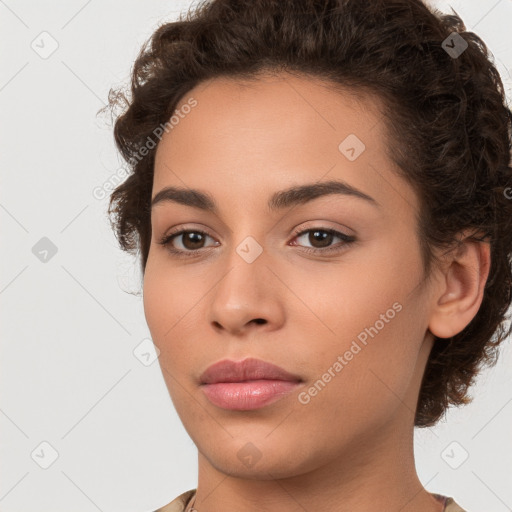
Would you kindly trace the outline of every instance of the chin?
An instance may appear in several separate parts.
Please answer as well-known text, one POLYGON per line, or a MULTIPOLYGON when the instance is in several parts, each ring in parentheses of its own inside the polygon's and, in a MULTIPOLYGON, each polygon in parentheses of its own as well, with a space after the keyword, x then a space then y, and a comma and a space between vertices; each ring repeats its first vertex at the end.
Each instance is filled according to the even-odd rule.
POLYGON ((214 442, 210 439, 205 441, 203 450, 202 442, 196 445, 203 456, 208 459, 209 463, 219 471, 230 476, 247 479, 264 480, 272 480, 278 478, 288 478, 298 476, 321 466, 323 457, 319 455, 315 457, 314 453, 308 453, 303 449, 298 449, 302 443, 289 438, 277 436, 273 439, 269 438, 268 428, 261 436, 253 436, 247 430, 244 436, 231 438, 222 442, 214 442))
POLYGON ((224 455, 221 459, 214 457, 209 459, 211 465, 221 472, 232 477, 250 480, 260 480, 265 481, 295 477, 305 473, 308 469, 296 466, 288 460, 284 460, 280 457, 274 456, 265 460, 261 459, 252 466, 242 464, 237 460, 235 464, 232 458, 226 458, 224 455))

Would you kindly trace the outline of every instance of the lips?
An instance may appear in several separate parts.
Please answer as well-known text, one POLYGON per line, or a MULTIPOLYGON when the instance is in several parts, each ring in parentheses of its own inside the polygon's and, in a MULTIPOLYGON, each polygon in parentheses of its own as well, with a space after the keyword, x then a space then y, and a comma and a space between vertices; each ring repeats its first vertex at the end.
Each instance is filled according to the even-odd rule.
POLYGON ((208 400, 214 405, 220 408, 229 410, 244 411, 259 409, 277 401, 288 395, 299 387, 303 381, 299 376, 292 374, 277 366, 264 361, 252 358, 240 361, 223 360, 209 367, 200 377, 202 390, 208 400))
POLYGON ((289 373, 282 368, 273 364, 254 358, 249 358, 239 361, 223 360, 210 366, 202 374, 200 378, 201 384, 229 383, 259 380, 275 380, 295 382, 301 382, 302 380, 299 376, 289 373))

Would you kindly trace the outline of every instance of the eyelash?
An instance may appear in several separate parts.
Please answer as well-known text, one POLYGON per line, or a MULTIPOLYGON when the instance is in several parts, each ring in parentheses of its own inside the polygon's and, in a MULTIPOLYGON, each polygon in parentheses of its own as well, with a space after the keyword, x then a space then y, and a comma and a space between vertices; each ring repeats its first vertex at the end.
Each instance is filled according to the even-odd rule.
MULTIPOLYGON (((355 237, 347 235, 331 228, 313 227, 302 231, 296 230, 293 234, 295 238, 310 232, 317 231, 324 232, 336 236, 342 240, 344 244, 332 246, 325 248, 312 248, 300 246, 303 251, 314 254, 324 254, 339 253, 348 245, 352 243, 356 240, 355 237)), ((204 248, 184 251, 184 250, 174 248, 171 243, 174 238, 186 233, 196 233, 213 238, 207 232, 197 229, 182 229, 163 236, 158 243, 166 248, 173 255, 184 258, 196 256, 200 251, 206 249, 204 248)))

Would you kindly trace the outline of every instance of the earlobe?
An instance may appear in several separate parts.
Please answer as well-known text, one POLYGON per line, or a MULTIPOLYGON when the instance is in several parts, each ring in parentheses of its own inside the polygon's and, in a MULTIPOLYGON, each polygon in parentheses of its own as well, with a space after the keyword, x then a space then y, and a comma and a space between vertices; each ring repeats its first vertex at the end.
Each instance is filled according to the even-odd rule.
POLYGON ((490 268, 490 243, 467 238, 465 238, 458 247, 447 256, 447 263, 444 267, 442 278, 433 298, 433 303, 429 326, 429 330, 436 336, 440 338, 449 338, 461 332, 477 314, 483 299, 483 294, 490 268))

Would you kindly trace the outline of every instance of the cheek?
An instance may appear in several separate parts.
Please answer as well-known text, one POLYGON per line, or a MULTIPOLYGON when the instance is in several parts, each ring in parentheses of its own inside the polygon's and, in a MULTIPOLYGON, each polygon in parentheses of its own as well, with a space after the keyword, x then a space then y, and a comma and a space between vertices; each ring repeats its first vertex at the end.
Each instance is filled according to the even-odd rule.
POLYGON ((158 267, 153 261, 150 254, 147 263, 144 277, 143 290, 143 302, 145 318, 152 336, 153 342, 161 349, 162 340, 165 332, 171 324, 170 314, 174 309, 172 304, 173 300, 171 295, 166 293, 163 276, 160 273, 158 267))
POLYGON ((350 265, 350 272, 345 272, 341 267, 338 273, 330 273, 328 278, 318 275, 313 288, 310 283, 297 284, 297 288, 316 315, 310 314, 304 315, 300 321, 304 332, 310 332, 309 339, 316 343, 301 343, 301 359, 309 363, 311 382, 304 400, 315 414, 336 418, 335 411, 343 416, 352 417, 356 423, 372 417, 381 418, 398 406, 408 390, 415 373, 418 356, 424 334, 423 306, 418 294, 412 293, 421 276, 419 262, 414 254, 404 254, 393 261, 393 251, 391 246, 389 256, 384 258, 381 251, 379 258, 357 261, 350 265))
MULTIPOLYGON (((417 355, 417 349, 413 340, 408 341, 405 337, 411 329, 400 315, 407 315, 405 308, 376 333, 367 322, 368 330, 365 343, 360 341, 364 337, 350 336, 347 329, 347 337, 340 335, 337 344, 323 345, 324 351, 317 350, 304 354, 311 367, 310 379, 302 395, 297 397, 298 409, 302 424, 306 431, 321 429, 323 438, 329 438, 331 446, 343 446, 359 435, 364 436, 369 432, 376 432, 398 415, 409 417, 416 406, 407 399, 414 378, 417 355), (339 425, 334 428, 328 425, 339 425)), ((358 332, 359 325, 350 325, 351 332, 358 332)), ((302 436, 300 429, 296 435, 302 436)))
POLYGON ((160 362, 169 366, 180 357, 180 332, 187 318, 187 310, 190 310, 190 303, 192 299, 186 287, 176 282, 176 278, 160 263, 150 256, 147 262, 143 286, 143 302, 145 318, 154 343, 160 351, 160 362), (169 357, 172 348, 173 358, 169 357))
POLYGON ((181 417, 183 413, 190 415, 195 411, 196 403, 185 390, 191 386, 189 371, 189 366, 194 362, 194 354, 190 354, 190 345, 183 333, 188 320, 191 315, 187 313, 195 302, 188 297, 187 290, 174 281, 172 274, 165 270, 162 265, 148 259, 143 286, 143 303, 145 317, 153 342, 159 351, 158 362, 170 397, 180 417, 185 424, 187 418, 181 417))

